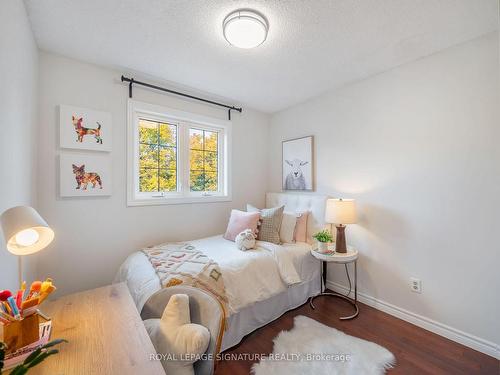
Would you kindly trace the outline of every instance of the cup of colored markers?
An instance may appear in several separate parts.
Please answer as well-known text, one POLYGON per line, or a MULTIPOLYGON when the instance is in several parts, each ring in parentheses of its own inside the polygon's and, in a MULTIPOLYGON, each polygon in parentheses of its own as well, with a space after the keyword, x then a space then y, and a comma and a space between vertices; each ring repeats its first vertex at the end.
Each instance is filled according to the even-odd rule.
POLYGON ((38 311, 39 306, 56 288, 53 284, 52 279, 48 278, 44 281, 35 281, 32 283, 28 292, 26 292, 26 284, 24 281, 15 296, 8 290, 0 290, 0 324, 7 325, 13 322, 20 321, 38 311))

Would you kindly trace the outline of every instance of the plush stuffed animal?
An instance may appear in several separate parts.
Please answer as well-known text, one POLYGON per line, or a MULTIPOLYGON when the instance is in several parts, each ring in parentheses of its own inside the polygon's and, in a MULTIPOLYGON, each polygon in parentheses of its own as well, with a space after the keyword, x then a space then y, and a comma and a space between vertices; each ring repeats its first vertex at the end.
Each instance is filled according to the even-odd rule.
POLYGON ((166 373, 170 375, 194 375, 193 363, 207 350, 210 339, 210 333, 206 327, 196 324, 190 323, 189 297, 185 294, 177 294, 172 295, 162 315, 161 319, 149 319, 143 322, 157 352, 166 356, 161 361, 166 373), (190 362, 191 354, 194 359, 190 362))
POLYGON ((256 241, 255 239, 255 235, 251 229, 246 229, 240 233, 236 236, 235 241, 237 248, 244 251, 247 250, 255 248, 256 241))

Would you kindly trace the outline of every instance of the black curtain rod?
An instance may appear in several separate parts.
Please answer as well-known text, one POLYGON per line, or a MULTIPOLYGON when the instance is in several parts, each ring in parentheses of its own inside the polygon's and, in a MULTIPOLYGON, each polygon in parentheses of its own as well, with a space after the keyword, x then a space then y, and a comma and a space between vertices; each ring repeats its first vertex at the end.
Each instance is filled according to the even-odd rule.
POLYGON ((133 84, 135 84, 143 86, 165 92, 172 94, 177 95, 207 103, 226 108, 228 109, 228 117, 231 121, 231 111, 233 110, 237 111, 241 113, 243 108, 240 108, 213 101, 191 95, 172 90, 144 82, 138 81, 132 78, 128 78, 122 75, 120 81, 129 83, 129 98, 132 98, 132 88, 133 84))

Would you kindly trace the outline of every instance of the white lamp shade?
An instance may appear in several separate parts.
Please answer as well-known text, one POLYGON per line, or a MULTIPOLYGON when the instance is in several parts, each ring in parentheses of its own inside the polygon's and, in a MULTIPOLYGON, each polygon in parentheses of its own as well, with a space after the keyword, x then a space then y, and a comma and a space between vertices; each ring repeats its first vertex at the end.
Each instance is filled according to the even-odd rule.
POLYGON ((12 253, 16 255, 28 255, 40 251, 50 244, 54 238, 54 232, 36 210, 31 207, 25 206, 18 206, 9 209, 2 213, 0 217, 0 225, 2 229, 6 243, 7 249, 12 253))
POLYGON ((325 220, 327 223, 338 224, 353 224, 357 222, 357 218, 355 202, 353 199, 328 199, 327 201, 325 215, 325 220))

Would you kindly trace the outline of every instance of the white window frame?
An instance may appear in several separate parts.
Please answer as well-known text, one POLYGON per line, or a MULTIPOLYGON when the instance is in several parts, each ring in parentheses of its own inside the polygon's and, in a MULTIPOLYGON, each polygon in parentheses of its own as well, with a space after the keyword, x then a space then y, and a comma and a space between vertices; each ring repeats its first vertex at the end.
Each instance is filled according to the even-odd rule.
POLYGON ((176 204, 217 202, 231 201, 231 129, 231 121, 222 120, 182 111, 162 106, 145 103, 129 99, 128 104, 127 137, 127 205, 134 206, 176 204), (139 118, 144 118, 156 121, 177 125, 177 192, 139 192, 139 118), (218 132, 218 192, 191 192, 189 182, 189 128, 218 132))

